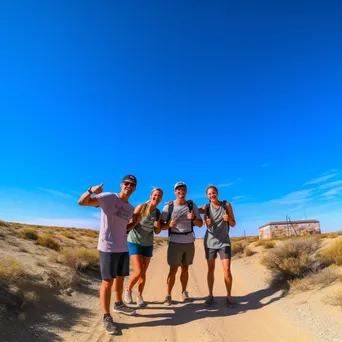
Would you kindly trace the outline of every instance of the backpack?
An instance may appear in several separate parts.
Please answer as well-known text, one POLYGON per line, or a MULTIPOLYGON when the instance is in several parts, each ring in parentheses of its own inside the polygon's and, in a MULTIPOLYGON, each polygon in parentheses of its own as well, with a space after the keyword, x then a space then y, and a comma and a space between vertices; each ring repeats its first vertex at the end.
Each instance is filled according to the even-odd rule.
MULTIPOLYGON (((194 224, 191 220, 191 231, 187 232, 172 232, 170 227, 168 230, 169 236, 172 234, 173 235, 185 235, 192 234, 194 233, 193 226, 194 228, 194 224)), ((168 218, 166 222, 170 222, 172 214, 174 207, 174 202, 172 201, 173 202, 169 205, 168 212, 168 218)), ((192 212, 193 210, 193 201, 190 200, 186 201, 189 211, 192 212)))
MULTIPOLYGON (((207 203, 205 209, 206 207, 206 215, 209 219, 210 217, 210 203, 207 203)), ((229 203, 225 200, 221 201, 221 207, 223 207, 224 211, 228 212, 227 211, 227 203, 229 203)))

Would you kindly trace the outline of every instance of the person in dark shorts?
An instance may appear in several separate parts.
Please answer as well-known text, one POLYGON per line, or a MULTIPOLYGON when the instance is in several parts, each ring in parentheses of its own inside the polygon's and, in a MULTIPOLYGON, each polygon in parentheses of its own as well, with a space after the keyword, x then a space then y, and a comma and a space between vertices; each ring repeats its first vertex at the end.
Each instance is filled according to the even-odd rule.
POLYGON ((154 233, 159 234, 161 230, 160 219, 160 212, 157 206, 161 201, 163 196, 163 191, 159 188, 155 188, 151 191, 150 198, 146 203, 140 204, 136 207, 134 213, 141 213, 142 217, 141 221, 129 231, 127 240, 128 242, 128 247, 131 263, 133 264, 134 272, 129 279, 124 299, 127 304, 131 304, 133 302, 132 295, 132 290, 136 283, 138 283, 138 293, 136 302, 138 307, 144 307, 146 304, 142 296, 143 291, 146 281, 146 274, 153 252, 154 233))
POLYGON ((214 279, 215 261, 218 254, 219 254, 222 263, 224 274, 224 278, 227 291, 227 303, 228 307, 234 307, 235 305, 231 297, 232 281, 233 280, 231 272, 231 244, 229 234, 229 228, 234 226, 236 224, 232 207, 230 203, 225 201, 221 202, 218 198, 218 191, 217 187, 211 185, 205 190, 210 203, 199 208, 199 212, 205 215, 205 221, 207 228, 204 238, 205 255, 207 260, 208 268, 207 278, 209 293, 208 297, 206 298, 205 305, 210 306, 213 302, 213 291, 214 279))
POLYGON ((170 268, 167 280, 167 295, 164 302, 168 305, 172 304, 171 292, 175 282, 175 278, 178 268, 181 267, 181 274, 180 279, 182 287, 181 299, 183 302, 187 302, 191 301, 186 290, 189 276, 188 269, 193 262, 195 252, 193 226, 195 225, 199 227, 203 226, 203 221, 198 210, 198 207, 191 201, 186 201, 185 197, 187 192, 187 188, 186 184, 182 182, 177 182, 174 187, 174 192, 176 196, 176 200, 167 203, 163 209, 161 216, 162 226, 163 231, 169 229, 169 241, 167 255, 167 260, 170 268))
POLYGON ((78 204, 84 206, 101 207, 101 224, 98 244, 98 248, 100 257, 100 266, 102 281, 100 292, 100 300, 104 315, 103 321, 106 331, 111 334, 117 334, 118 331, 110 314, 110 309, 111 289, 114 288, 114 293, 115 301, 113 311, 129 315, 135 315, 135 310, 125 305, 122 300, 124 277, 129 275, 129 259, 127 241, 127 229, 136 224, 142 217, 138 214, 133 214, 134 208, 128 201, 131 194, 136 190, 137 180, 133 175, 128 175, 123 178, 121 185, 121 193, 103 193, 103 184, 90 187, 79 199, 78 204))

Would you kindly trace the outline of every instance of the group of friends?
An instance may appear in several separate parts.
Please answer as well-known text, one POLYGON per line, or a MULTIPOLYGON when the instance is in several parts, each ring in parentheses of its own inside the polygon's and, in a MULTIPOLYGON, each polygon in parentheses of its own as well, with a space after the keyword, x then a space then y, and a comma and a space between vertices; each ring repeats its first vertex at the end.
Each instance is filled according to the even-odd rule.
POLYGON ((181 296, 181 302, 191 302, 187 288, 189 276, 189 266, 193 263, 195 251, 195 238, 193 226, 202 227, 204 222, 207 227, 204 238, 204 245, 208 268, 207 279, 209 293, 203 305, 208 306, 212 305, 214 301, 213 293, 215 262, 218 253, 221 259, 227 293, 226 302, 228 307, 236 306, 231 297, 232 280, 231 269, 231 246, 228 229, 236 224, 232 207, 229 202, 219 200, 217 187, 210 185, 205 191, 210 202, 199 208, 192 200, 186 200, 187 186, 184 182, 179 182, 174 185, 175 200, 167 202, 161 213, 157 207, 163 199, 163 190, 157 187, 152 190, 148 201, 138 205, 135 209, 128 201, 137 186, 137 178, 131 174, 122 178, 120 193, 103 192, 103 184, 92 186, 80 197, 78 204, 84 206, 101 207, 101 224, 98 245, 102 283, 100 291, 100 300, 104 315, 103 320, 105 330, 111 334, 119 333, 110 312, 111 289, 114 288, 114 304, 113 311, 129 315, 135 315, 135 309, 125 304, 133 304, 132 290, 137 283, 138 287, 136 302, 137 307, 145 307, 146 303, 143 298, 143 292, 146 282, 146 274, 153 252, 153 244, 154 234, 158 234, 163 230, 168 230, 169 237, 167 255, 169 270, 167 278, 167 291, 164 303, 172 306, 172 290, 174 286, 177 270, 181 268, 180 280, 182 289, 181 296), (127 288, 124 292, 124 277, 129 275, 129 264, 131 260, 134 271, 129 278, 127 288), (204 220, 200 214, 204 214, 204 220))

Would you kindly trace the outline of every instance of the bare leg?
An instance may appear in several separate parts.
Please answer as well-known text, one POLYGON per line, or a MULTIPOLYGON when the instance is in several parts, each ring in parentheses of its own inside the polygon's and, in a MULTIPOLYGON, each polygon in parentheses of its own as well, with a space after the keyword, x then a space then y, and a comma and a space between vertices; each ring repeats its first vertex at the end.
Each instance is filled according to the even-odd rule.
POLYGON ((132 255, 131 254, 130 259, 133 265, 134 272, 130 277, 128 283, 128 290, 131 292, 136 283, 137 283, 143 272, 143 259, 142 255, 132 255))
POLYGON ((111 289, 113 285, 113 280, 115 279, 109 279, 107 280, 102 280, 102 284, 100 290, 100 301, 102 309, 104 314, 109 314, 110 312, 110 305, 111 293, 111 289))
POLYGON ((143 290, 146 282, 146 275, 147 269, 149 265, 151 258, 152 257, 143 257, 143 270, 138 282, 138 297, 141 297, 142 295, 143 290))
POLYGON ((213 291, 214 279, 215 263, 215 259, 209 259, 211 260, 207 260, 208 270, 207 277, 207 281, 209 293, 209 296, 213 296, 213 291))
POLYGON ((233 280, 231 272, 231 259, 223 259, 222 262, 223 269, 224 273, 224 278, 227 292, 227 296, 230 300, 231 298, 231 294, 232 284, 233 280))
POLYGON ((181 265, 181 272, 180 279, 182 288, 182 292, 186 291, 187 286, 188 282, 189 275, 188 271, 189 265, 181 265))
POLYGON ((124 281, 124 276, 117 276, 114 280, 114 294, 115 302, 122 302, 123 287, 124 281))
POLYGON ((170 266, 170 270, 167 279, 167 295, 171 295, 172 289, 175 283, 175 278, 178 268, 178 266, 170 266))

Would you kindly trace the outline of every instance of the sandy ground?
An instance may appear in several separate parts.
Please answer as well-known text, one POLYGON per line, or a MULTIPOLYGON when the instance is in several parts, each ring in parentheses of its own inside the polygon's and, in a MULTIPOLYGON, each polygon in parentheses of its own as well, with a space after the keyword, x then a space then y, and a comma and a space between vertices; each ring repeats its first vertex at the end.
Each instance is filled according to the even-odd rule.
POLYGON ((258 263, 259 256, 241 259, 233 261, 233 273, 234 277, 233 294, 235 298, 240 304, 235 309, 230 309, 225 306, 225 288, 220 261, 217 259, 215 289, 216 304, 210 308, 203 307, 204 299, 207 294, 206 273, 206 263, 201 239, 196 244, 196 254, 194 264, 190 269, 190 278, 188 288, 190 294, 194 299, 193 303, 184 304, 180 302, 180 292, 179 273, 173 293, 174 306, 165 306, 162 302, 165 296, 167 275, 166 252, 167 246, 160 247, 155 253, 148 272, 148 280, 143 298, 150 303, 147 308, 137 310, 137 315, 133 317, 122 315, 113 314, 113 318, 118 324, 120 331, 120 336, 111 336, 104 332, 99 304, 94 309, 96 316, 84 317, 84 323, 81 331, 76 325, 68 332, 60 335, 65 341, 87 341, 91 342, 104 341, 257 341, 342 341, 341 313, 337 311, 322 312, 322 304, 316 308, 305 305, 290 297, 282 298, 281 293, 268 289, 265 283, 266 269, 258 263))

